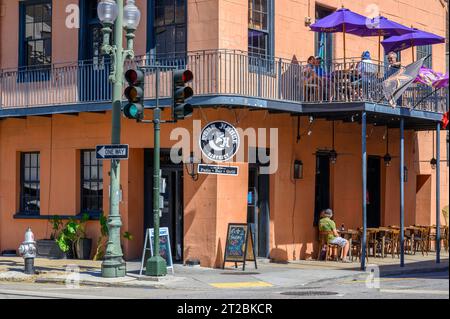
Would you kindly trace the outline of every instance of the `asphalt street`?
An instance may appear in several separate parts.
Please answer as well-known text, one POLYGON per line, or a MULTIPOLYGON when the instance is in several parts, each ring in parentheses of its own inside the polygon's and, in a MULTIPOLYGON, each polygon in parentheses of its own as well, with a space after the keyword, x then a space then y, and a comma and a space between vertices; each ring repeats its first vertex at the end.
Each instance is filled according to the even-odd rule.
POLYGON ((449 274, 445 272, 421 273, 410 275, 388 276, 380 278, 379 281, 365 278, 342 278, 296 286, 268 285, 261 284, 236 286, 224 284, 211 285, 208 289, 168 288, 104 287, 84 286, 67 288, 65 285, 53 284, 23 283, 0 282, 0 299, 114 299, 118 298, 161 299, 276 299, 306 299, 318 298, 373 299, 449 299, 449 274))

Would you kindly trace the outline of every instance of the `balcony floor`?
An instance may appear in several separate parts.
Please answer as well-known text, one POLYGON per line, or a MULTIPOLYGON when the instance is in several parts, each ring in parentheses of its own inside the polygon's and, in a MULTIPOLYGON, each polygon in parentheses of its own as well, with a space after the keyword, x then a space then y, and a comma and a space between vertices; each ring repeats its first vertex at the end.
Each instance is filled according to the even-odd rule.
MULTIPOLYGON (((348 102, 344 103, 340 102, 328 103, 304 103, 264 99, 235 95, 203 95, 193 97, 190 102, 195 107, 203 107, 248 108, 254 110, 266 110, 273 113, 287 113, 298 116, 313 116, 317 118, 324 118, 330 120, 340 120, 348 122, 354 121, 358 122, 359 116, 364 110, 368 115, 368 123, 378 125, 387 125, 390 127, 398 127, 399 117, 405 117, 405 129, 424 130, 432 130, 436 128, 436 123, 441 121, 443 115, 435 112, 399 107, 393 108, 389 105, 364 102, 348 102)), ((13 118, 22 118, 32 116, 49 116, 55 114, 75 114, 83 112, 103 112, 111 110, 111 103, 100 102, 102 103, 85 103, 45 106, 22 108, 8 108, 0 109, 0 119, 13 118)), ((170 98, 163 98, 159 100, 160 107, 169 107, 172 101, 170 98)), ((150 99, 145 101, 145 108, 153 108, 156 104, 156 99, 150 99)))

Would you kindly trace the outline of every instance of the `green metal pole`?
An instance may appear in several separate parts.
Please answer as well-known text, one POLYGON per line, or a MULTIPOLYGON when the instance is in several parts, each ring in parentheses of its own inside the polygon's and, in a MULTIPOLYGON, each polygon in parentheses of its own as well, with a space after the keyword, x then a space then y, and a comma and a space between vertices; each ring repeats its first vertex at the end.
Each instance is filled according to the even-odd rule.
POLYGON ((157 65, 156 70, 155 88, 156 92, 156 106, 154 110, 154 152, 153 199, 154 232, 154 252, 152 257, 147 260, 146 269, 146 275, 151 276, 165 276, 167 273, 167 267, 165 259, 160 256, 159 228, 160 220, 160 119, 159 96, 159 68, 157 65))
MULTIPOLYGON (((102 277, 114 278, 115 277, 122 277, 126 275, 126 263, 124 262, 120 239, 120 231, 122 224, 119 208, 120 194, 120 160, 111 160, 109 209, 108 222, 109 238, 107 243, 105 255, 102 264, 102 277)), ((121 105, 123 82, 122 78, 124 65, 123 48, 123 0, 116 0, 118 11, 118 15, 114 25, 115 54, 113 51, 113 61, 112 80, 113 84, 112 109, 112 136, 111 140, 112 144, 120 144, 120 135, 121 105)))

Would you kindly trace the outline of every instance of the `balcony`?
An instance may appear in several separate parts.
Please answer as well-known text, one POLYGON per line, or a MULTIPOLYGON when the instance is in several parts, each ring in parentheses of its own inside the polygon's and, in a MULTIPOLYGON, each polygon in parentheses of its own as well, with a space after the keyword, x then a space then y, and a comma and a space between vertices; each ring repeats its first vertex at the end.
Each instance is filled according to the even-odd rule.
MULTIPOLYGON (((320 73, 320 77, 313 75, 305 62, 291 61, 279 58, 267 59, 248 55, 247 52, 223 50, 189 52, 184 54, 153 57, 148 55, 135 58, 134 62, 129 62, 126 69, 135 65, 148 66, 157 63, 163 66, 160 76, 160 91, 161 105, 170 105, 171 95, 171 67, 192 69, 195 80, 191 83, 195 96, 192 104, 201 106, 219 105, 259 108, 297 113, 305 112, 312 107, 322 110, 332 110, 343 106, 367 104, 384 106, 386 110, 392 109, 383 96, 382 83, 388 76, 384 65, 373 65, 374 70, 368 72, 360 67, 358 63, 360 59, 334 60, 324 64, 313 74, 320 73)), ((106 60, 99 59, 94 61, 82 61, 71 63, 54 64, 47 68, 37 69, 6 69, 0 71, 0 116, 5 117, 20 114, 27 114, 25 110, 40 110, 52 113, 64 109, 78 112, 100 109, 109 109, 112 89, 108 78, 110 74, 110 63, 106 60)), ((434 92, 431 88, 414 83, 398 102, 405 115, 411 111, 441 114, 447 111, 447 102, 448 90, 441 90, 434 92)), ((155 97, 155 73, 147 68, 145 97, 147 106, 153 105, 155 97)))

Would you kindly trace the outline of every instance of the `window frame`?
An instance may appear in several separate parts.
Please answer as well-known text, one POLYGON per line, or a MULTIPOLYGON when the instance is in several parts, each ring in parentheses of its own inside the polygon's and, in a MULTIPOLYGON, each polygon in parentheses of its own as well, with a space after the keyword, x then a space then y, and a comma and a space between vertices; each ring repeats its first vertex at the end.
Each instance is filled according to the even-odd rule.
POLYGON ((52 65, 53 33, 53 0, 27 0, 19 2, 19 20, 18 18, 19 27, 18 42, 19 40, 18 53, 18 82, 25 82, 46 81, 50 79, 52 65), (30 41, 42 41, 43 43, 47 40, 50 44, 50 62, 41 64, 29 65, 28 62, 28 55, 26 55, 26 44, 29 42, 26 39, 26 10, 28 6, 44 5, 49 3, 50 7, 50 25, 51 29, 49 38, 44 39, 30 41))
POLYGON ((176 64, 185 64, 187 50, 188 38, 187 21, 188 23, 188 5, 187 0, 184 0, 183 10, 184 8, 184 22, 176 22, 176 12, 177 0, 173 0, 174 18, 173 23, 165 24, 161 26, 157 26, 156 23, 157 19, 156 14, 157 5, 155 0, 147 0, 147 16, 148 20, 147 27, 147 51, 152 57, 156 57, 157 61, 162 60, 167 64, 172 63, 177 60, 176 64), (176 50, 177 43, 182 43, 174 41, 174 52, 157 52, 156 48, 157 42, 157 38, 156 33, 158 28, 167 28, 165 29, 174 28, 175 30, 175 41, 177 37, 177 30, 181 28, 184 32, 184 44, 182 50, 176 50))
POLYGON ((432 69, 433 65, 432 55, 433 55, 432 45, 424 45, 420 46, 416 46, 416 60, 418 60, 423 57, 430 55, 430 57, 429 58, 424 60, 424 62, 423 66, 428 68, 431 69, 432 69))
POLYGON ((103 160, 97 160, 97 165, 92 165, 91 161, 92 157, 91 156, 95 157, 96 149, 81 149, 80 152, 80 207, 80 214, 86 213, 93 217, 98 216, 102 213, 103 209, 104 188, 103 167, 103 160), (97 200, 98 209, 92 209, 92 207, 85 207, 84 202, 84 196, 86 196, 84 193, 84 182, 88 182, 92 184, 96 183, 98 187, 101 183, 102 187, 102 195, 94 195, 97 200), (91 179, 91 169, 93 166, 97 167, 97 173, 98 179, 91 179), (84 171, 86 166, 89 166, 89 179, 84 179, 84 171), (88 165, 85 164, 84 159, 87 152, 91 153, 89 157, 89 161, 88 165), (100 180, 100 172, 102 172, 102 177, 100 180))
POLYGON ((273 75, 275 69, 274 46, 274 26, 275 8, 275 4, 274 0, 267 0, 267 29, 265 30, 252 27, 251 26, 250 5, 250 1, 254 2, 256 0, 249 0, 248 4, 247 23, 247 39, 248 63, 250 72, 260 72, 267 75, 273 75), (262 33, 266 35, 266 54, 264 55, 257 53, 253 53, 250 47, 250 32, 257 32, 262 33))
POLYGON ((40 190, 41 183, 40 178, 41 177, 40 170, 40 151, 33 151, 31 152, 20 152, 20 184, 19 205, 19 209, 21 214, 28 216, 39 216, 41 207, 40 202, 41 197, 40 190), (29 210, 25 208, 25 198, 24 194, 25 186, 25 167, 26 169, 25 156, 30 154, 30 165, 28 168, 30 171, 30 178, 32 169, 37 169, 36 176, 39 178, 35 180, 30 180, 26 182, 35 184, 39 184, 39 190, 38 194, 34 199, 39 201, 39 210, 29 210), (35 167, 31 166, 31 155, 35 155, 33 154, 37 154, 37 166, 35 167))

